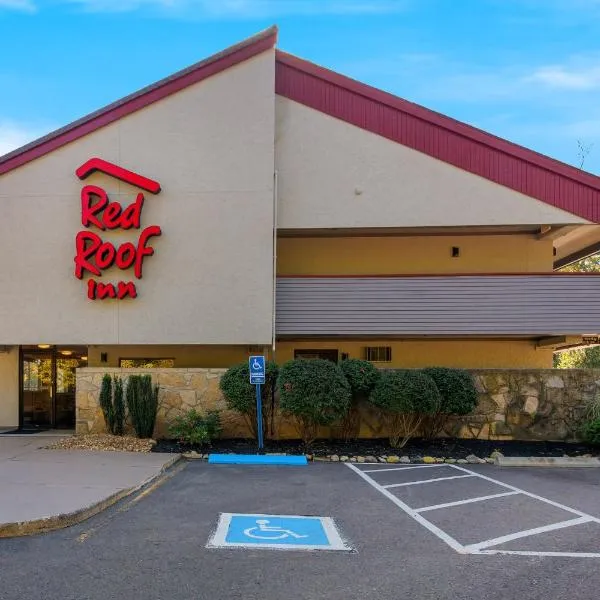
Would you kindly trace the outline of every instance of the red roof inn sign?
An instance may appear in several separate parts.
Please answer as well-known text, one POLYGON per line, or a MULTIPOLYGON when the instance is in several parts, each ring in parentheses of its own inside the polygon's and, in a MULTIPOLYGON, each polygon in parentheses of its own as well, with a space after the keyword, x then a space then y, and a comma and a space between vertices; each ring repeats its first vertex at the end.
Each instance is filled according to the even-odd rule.
MULTIPOLYGON (((83 279, 87 273, 91 276, 87 283, 87 297, 93 300, 110 298, 122 299, 127 297, 136 298, 137 293, 135 281, 120 281, 116 283, 105 283, 96 281, 93 277, 101 277, 105 270, 115 267, 124 271, 132 269, 136 279, 142 279, 144 257, 154 255, 154 249, 148 244, 152 237, 161 235, 161 228, 155 224, 141 229, 141 218, 144 201, 144 193, 138 192, 135 201, 124 208, 119 202, 109 200, 108 194, 102 187, 91 185, 84 185, 81 190, 81 222, 86 229, 76 234, 75 276, 79 279, 83 279), (117 245, 104 240, 95 230, 104 231, 137 229, 141 230, 136 244, 128 242, 117 245)), ((102 172, 153 194, 158 194, 161 189, 159 183, 98 158, 92 158, 78 168, 75 173, 82 181, 95 171, 102 172)))

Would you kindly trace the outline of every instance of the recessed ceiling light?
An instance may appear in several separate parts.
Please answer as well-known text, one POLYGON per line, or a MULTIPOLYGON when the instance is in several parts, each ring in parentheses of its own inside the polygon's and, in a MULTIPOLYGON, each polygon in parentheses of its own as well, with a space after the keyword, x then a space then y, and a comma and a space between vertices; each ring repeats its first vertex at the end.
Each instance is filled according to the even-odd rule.
POLYGON ((69 350, 64 350, 60 351, 60 353, 65 356, 69 356, 73 354, 73 352, 69 350))
POLYGON ((50 344, 38 344, 38 348, 42 349, 46 349, 50 348, 50 344))

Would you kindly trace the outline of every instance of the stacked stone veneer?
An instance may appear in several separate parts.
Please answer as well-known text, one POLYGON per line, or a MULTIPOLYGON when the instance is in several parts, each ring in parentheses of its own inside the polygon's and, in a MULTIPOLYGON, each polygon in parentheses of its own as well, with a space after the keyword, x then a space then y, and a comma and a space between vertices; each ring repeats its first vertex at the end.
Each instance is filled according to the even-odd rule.
MULTIPOLYGON (((479 406, 473 414, 449 420, 444 434, 463 438, 541 440, 575 440, 589 402, 600 396, 600 370, 472 370, 479 395, 479 406)), ((147 369, 85 368, 77 370, 77 433, 100 432, 106 430, 98 399, 102 377, 106 373, 119 375, 124 378, 133 374, 151 374, 153 380, 160 387, 158 416, 155 437, 167 437, 169 423, 174 417, 192 408, 221 411, 225 437, 247 437, 249 432, 244 420, 240 415, 227 409, 219 387, 219 380, 225 369, 147 369)), ((386 433, 375 409, 366 403, 361 406, 360 437, 384 437, 386 433)), ((275 422, 276 436, 282 438, 296 437, 292 421, 278 416, 275 422)), ((339 430, 335 427, 320 431, 323 436, 336 436, 339 430)))

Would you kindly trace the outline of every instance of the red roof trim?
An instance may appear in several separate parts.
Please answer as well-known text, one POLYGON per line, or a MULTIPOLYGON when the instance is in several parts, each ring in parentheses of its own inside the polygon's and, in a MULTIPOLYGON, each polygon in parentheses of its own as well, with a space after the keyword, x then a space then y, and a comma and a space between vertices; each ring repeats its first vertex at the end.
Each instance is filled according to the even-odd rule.
POLYGON ((278 50, 276 54, 276 93, 324 113, 434 157, 438 159, 594 222, 600 222, 600 178, 571 166, 390 94, 278 50))
POLYGON ((78 178, 82 180, 86 178, 94 172, 99 171, 107 174, 115 178, 145 190, 154 194, 158 194, 161 190, 160 183, 118 166, 102 159, 96 157, 87 161, 78 168, 75 172, 78 178))
POLYGON ((38 158, 117 120, 196 83, 212 76, 274 47, 277 39, 277 27, 271 27, 263 32, 176 73, 80 119, 0 158, 0 175, 38 158))

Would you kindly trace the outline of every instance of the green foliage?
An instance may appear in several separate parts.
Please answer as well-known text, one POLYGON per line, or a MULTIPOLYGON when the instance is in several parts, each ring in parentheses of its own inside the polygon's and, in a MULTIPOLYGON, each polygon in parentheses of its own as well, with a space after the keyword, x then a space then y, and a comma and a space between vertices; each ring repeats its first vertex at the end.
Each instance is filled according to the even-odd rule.
POLYGON ((394 371, 390 370, 382 373, 370 397, 372 403, 379 407, 388 428, 391 447, 403 447, 415 433, 426 415, 431 415, 437 412, 441 404, 441 398, 440 393, 434 382, 430 377, 419 371, 394 371))
POLYGON ((169 428, 169 434, 183 444, 199 446, 209 444, 222 430, 219 413, 216 411, 210 411, 204 416, 195 409, 192 409, 184 414, 175 418, 172 424, 169 428))
POLYGON ((449 415, 468 415, 476 408, 478 400, 478 394, 471 374, 464 370, 442 367, 429 367, 421 371, 433 380, 440 393, 441 399, 440 407, 436 412, 425 419, 425 428, 424 432, 426 437, 432 438, 439 434, 449 415))
POLYGON ((106 426, 108 432, 113 434, 115 420, 114 409, 112 397, 112 379, 109 374, 105 374, 102 379, 101 388, 99 398, 99 402, 103 413, 106 426))
POLYGON ((375 385, 380 375, 379 371, 371 362, 358 359, 348 359, 341 362, 340 366, 350 386, 352 395, 352 403, 347 413, 342 420, 340 424, 340 429, 341 437, 346 441, 358 438, 360 431, 360 414, 358 406, 360 400, 368 397, 375 385))
POLYGON ((600 368, 600 346, 593 346, 593 347, 562 351, 554 353, 554 367, 560 369, 575 369, 600 368))
POLYGON ((127 405, 136 434, 140 438, 151 438, 154 430, 158 408, 158 386, 152 386, 151 375, 131 375, 128 379, 128 383, 126 393, 127 405))
MULTIPOLYGON (((250 385, 248 361, 230 367, 220 380, 220 388, 223 393, 228 408, 242 414, 255 439, 257 436, 256 399, 255 385, 250 385)), ((261 386, 261 394, 263 410, 263 430, 268 438, 272 433, 270 424, 274 409, 273 395, 278 375, 278 367, 274 361, 267 361, 265 384, 261 386)))
POLYGON ((371 362, 358 359, 348 359, 341 362, 341 368, 350 385, 353 398, 368 397, 378 380, 380 375, 379 371, 371 362))
POLYGON ((114 376, 114 399, 113 403, 114 417, 114 424, 113 433, 116 435, 124 435, 125 419, 125 407, 123 395, 123 383, 121 377, 114 376))
POLYGON ((322 359, 301 359, 288 361, 281 367, 277 383, 282 411, 295 418, 301 437, 307 445, 316 439, 319 425, 328 425, 344 417, 350 407, 351 397, 350 385, 340 367, 336 364, 330 361, 322 359))
POLYGON ((594 445, 600 445, 600 418, 596 418, 588 421, 582 428, 581 434, 583 439, 588 443, 594 445))

